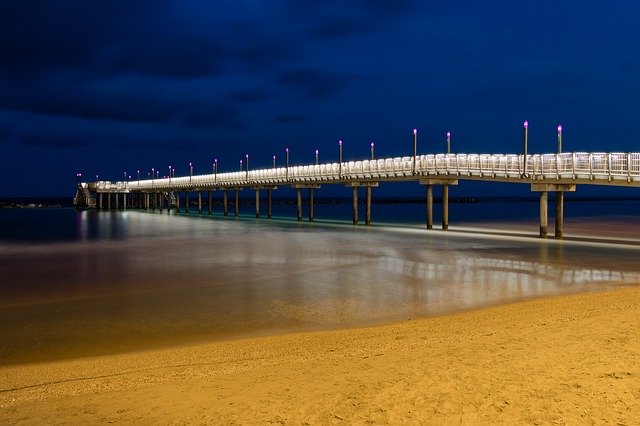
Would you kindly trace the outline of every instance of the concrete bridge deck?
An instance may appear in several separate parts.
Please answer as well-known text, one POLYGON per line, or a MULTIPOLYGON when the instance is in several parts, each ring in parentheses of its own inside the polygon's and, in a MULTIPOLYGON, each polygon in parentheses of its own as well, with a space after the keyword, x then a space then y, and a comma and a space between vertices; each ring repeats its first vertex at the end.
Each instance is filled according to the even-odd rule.
POLYGON ((268 216, 271 217, 271 191, 280 186, 290 186, 298 191, 298 220, 302 219, 301 189, 309 189, 310 217, 313 221, 313 192, 323 184, 341 184, 352 188, 354 211, 353 223, 357 223, 358 187, 366 187, 366 224, 370 223, 371 190, 381 182, 404 182, 415 181, 427 186, 427 228, 433 228, 433 185, 441 185, 443 197, 443 229, 448 229, 448 186, 457 184, 459 180, 473 180, 529 184, 532 191, 540 192, 540 237, 547 237, 547 195, 549 191, 556 192, 556 238, 562 238, 563 209, 563 193, 574 190, 578 184, 640 187, 640 153, 599 153, 569 152, 556 154, 437 154, 343 162, 279 167, 219 173, 212 166, 212 173, 186 176, 165 176, 164 178, 113 182, 109 181, 79 182, 76 197, 76 206, 103 208, 102 194, 108 194, 108 208, 111 208, 111 194, 115 194, 116 208, 120 208, 118 194, 122 194, 123 208, 127 206, 127 194, 132 194, 135 207, 162 209, 165 200, 169 206, 180 208, 180 191, 184 191, 186 201, 191 191, 198 192, 198 209, 202 212, 202 191, 209 191, 209 211, 211 211, 211 191, 224 190, 224 213, 228 213, 227 190, 235 191, 235 214, 238 214, 238 191, 245 188, 255 189, 256 193, 256 217, 260 215, 260 190, 268 190, 268 216))

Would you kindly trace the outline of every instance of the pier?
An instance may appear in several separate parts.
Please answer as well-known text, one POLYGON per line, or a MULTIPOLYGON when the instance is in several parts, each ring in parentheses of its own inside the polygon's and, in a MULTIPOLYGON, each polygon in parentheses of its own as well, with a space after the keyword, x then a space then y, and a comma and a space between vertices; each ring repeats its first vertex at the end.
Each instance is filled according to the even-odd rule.
POLYGON ((353 202, 353 225, 359 224, 358 199, 361 188, 365 191, 365 226, 371 223, 371 202, 373 191, 382 182, 415 182, 425 187, 426 229, 434 229, 433 216, 434 187, 439 187, 442 195, 442 231, 449 228, 449 189, 463 180, 512 183, 529 185, 531 191, 539 194, 539 237, 548 237, 548 193, 555 192, 555 219, 554 236, 559 239, 563 238, 564 192, 575 192, 577 185, 599 185, 625 187, 640 187, 640 153, 596 153, 574 152, 543 154, 523 154, 436 154, 304 165, 274 167, 252 170, 247 169, 234 172, 217 173, 217 161, 209 174, 194 175, 192 164, 188 176, 171 176, 141 180, 84 182, 79 174, 74 202, 77 208, 118 209, 133 208, 151 210, 175 209, 179 212, 184 198, 183 210, 188 213, 190 193, 197 193, 198 212, 202 214, 203 194, 207 197, 208 213, 212 213, 212 198, 216 192, 222 192, 224 216, 228 216, 228 192, 233 193, 234 215, 239 215, 239 192, 245 190, 255 191, 255 217, 260 218, 260 194, 267 192, 267 217, 272 218, 272 193, 280 187, 290 187, 296 190, 297 221, 303 221, 302 191, 308 191, 308 221, 314 221, 314 194, 325 185, 340 185, 351 191, 353 202))

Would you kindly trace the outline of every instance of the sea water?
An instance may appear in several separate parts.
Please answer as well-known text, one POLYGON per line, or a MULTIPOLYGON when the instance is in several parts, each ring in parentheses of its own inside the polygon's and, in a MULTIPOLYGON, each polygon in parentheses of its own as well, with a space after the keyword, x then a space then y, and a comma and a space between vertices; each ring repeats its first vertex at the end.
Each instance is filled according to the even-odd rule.
MULTIPOLYGON (((255 219, 252 206, 243 206, 241 217, 223 217, 217 205, 213 215, 192 213, 129 211, 77 211, 73 209, 0 209, 0 365, 106 354, 164 346, 268 334, 374 325, 471 309, 544 296, 605 289, 640 283, 639 201, 620 201, 613 210, 610 202, 567 203, 567 210, 574 213, 565 219, 568 241, 538 240, 537 202, 457 204, 450 205, 451 231, 424 230, 424 205, 415 204, 374 204, 372 226, 352 226, 350 204, 317 204, 315 223, 295 221, 295 205, 274 206, 274 219, 255 219)), ((549 228, 553 235, 553 219, 549 228)))

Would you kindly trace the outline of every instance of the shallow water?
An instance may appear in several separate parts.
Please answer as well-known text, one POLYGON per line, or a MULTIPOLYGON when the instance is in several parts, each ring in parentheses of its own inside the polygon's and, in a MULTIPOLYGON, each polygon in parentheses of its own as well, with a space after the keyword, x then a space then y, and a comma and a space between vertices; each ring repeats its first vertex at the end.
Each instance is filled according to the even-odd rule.
MULTIPOLYGON (((0 303, 0 363, 5 364, 111 353, 201 341, 286 332, 361 326, 453 312, 536 297, 640 284, 639 245, 632 240, 639 230, 637 216, 574 219, 580 233, 591 230, 603 237, 629 236, 627 245, 574 241, 539 240, 530 236, 538 232, 536 222, 470 221, 452 227, 452 232, 426 231, 419 225, 354 227, 338 221, 313 224, 274 219, 231 218, 131 211, 101 212, 63 209, 0 212, 0 270, 2 299, 0 303), (508 230, 508 235, 474 233, 485 229, 508 230)), ((387 215, 389 224, 399 219, 387 215)))

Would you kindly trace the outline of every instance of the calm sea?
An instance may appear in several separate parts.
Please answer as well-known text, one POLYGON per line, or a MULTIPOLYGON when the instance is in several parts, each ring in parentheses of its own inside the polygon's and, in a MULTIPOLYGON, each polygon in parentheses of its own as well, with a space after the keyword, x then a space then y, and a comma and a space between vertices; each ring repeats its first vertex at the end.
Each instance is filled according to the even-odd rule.
MULTIPOLYGON (((192 213, 125 211, 111 212, 79 211, 69 208, 41 209, 0 209, 0 365, 96 355, 197 342, 296 331, 341 328, 392 322, 551 295, 597 290, 640 283, 640 200, 566 202, 565 241, 537 240, 537 202, 516 199, 510 202, 455 203, 450 205, 450 232, 424 230, 424 204, 374 204, 372 227, 351 226, 351 204, 318 203, 315 223, 295 221, 295 205, 281 204, 274 207, 274 220, 253 218, 254 206, 242 206, 242 216, 224 218, 216 205, 213 215, 192 213)), ((436 205, 436 225, 441 205, 436 205)), ((548 226, 553 234, 553 215, 548 226)))

